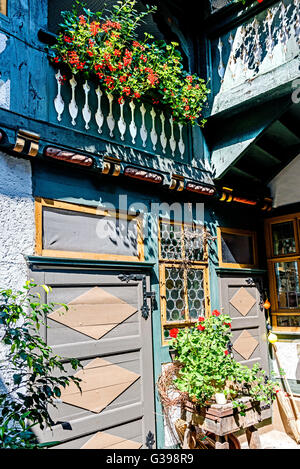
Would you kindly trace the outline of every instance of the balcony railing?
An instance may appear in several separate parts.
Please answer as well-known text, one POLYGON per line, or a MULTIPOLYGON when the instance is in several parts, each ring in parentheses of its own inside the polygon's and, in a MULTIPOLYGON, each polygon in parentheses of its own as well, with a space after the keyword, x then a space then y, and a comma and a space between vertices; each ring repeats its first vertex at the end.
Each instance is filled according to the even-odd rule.
POLYGON ((187 126, 175 123, 172 117, 162 110, 147 102, 127 101, 123 104, 119 103, 117 98, 111 94, 104 92, 98 84, 88 81, 82 81, 74 77, 65 82, 59 69, 55 75, 55 97, 53 101, 53 108, 52 119, 67 127, 73 128, 115 143, 124 144, 151 154, 164 156, 183 163, 190 161, 190 147, 189 142, 191 129, 187 126))
MULTIPOLYGON (((212 62, 212 80, 215 96, 219 94, 220 101, 225 98, 221 95, 246 82, 250 85, 256 77, 261 76, 274 70, 284 64, 291 63, 290 71, 280 78, 282 84, 292 78, 297 73, 298 65, 295 59, 299 56, 300 42, 300 0, 282 0, 239 25, 218 36, 216 32, 211 40, 212 62)), ((269 88, 276 83, 269 82, 269 88)))

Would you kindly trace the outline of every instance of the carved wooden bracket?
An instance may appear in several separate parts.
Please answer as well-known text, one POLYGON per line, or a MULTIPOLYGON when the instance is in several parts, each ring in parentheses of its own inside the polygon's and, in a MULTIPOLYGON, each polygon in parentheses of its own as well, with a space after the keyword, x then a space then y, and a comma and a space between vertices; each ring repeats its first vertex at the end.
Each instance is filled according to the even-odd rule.
POLYGON ((173 174, 171 180, 171 182, 169 186, 169 189, 179 191, 183 191, 184 187, 184 177, 180 175, 173 174))
POLYGON ((205 195, 213 196, 215 194, 216 190, 214 187, 211 187, 204 185, 196 183, 188 182, 186 186, 186 190, 194 192, 205 195))
POLYGON ((40 135, 33 132, 21 129, 19 129, 17 135, 15 146, 14 145, 13 151, 20 153, 26 152, 25 153, 29 156, 34 157, 37 155, 39 148, 39 143, 40 135))
POLYGON ((160 184, 163 180, 163 176, 157 173, 151 172, 136 168, 132 167, 126 167, 125 172, 124 170, 124 175, 128 176, 132 178, 148 181, 153 183, 160 184))
POLYGON ((54 147, 47 147, 44 152, 44 155, 52 158, 79 165, 84 166, 91 166, 93 163, 93 159, 84 155, 54 147))

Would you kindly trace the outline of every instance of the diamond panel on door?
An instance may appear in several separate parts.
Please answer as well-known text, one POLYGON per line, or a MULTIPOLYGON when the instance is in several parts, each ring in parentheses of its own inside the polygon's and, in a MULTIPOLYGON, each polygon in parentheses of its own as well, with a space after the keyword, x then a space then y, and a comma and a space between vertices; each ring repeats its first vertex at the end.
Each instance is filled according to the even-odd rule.
POLYGON ((255 304, 256 303, 256 299, 243 287, 241 287, 235 295, 231 298, 230 303, 238 310, 241 315, 246 316, 255 304))
POLYGON ((248 331, 244 330, 235 341, 233 344, 233 348, 245 359, 248 360, 252 355, 254 351, 259 344, 259 343, 248 331))
POLYGON ((129 440, 104 432, 99 432, 95 435, 82 446, 81 449, 107 449, 105 450, 112 449, 140 449, 143 444, 129 440))
POLYGON ((67 305, 68 309, 61 307, 47 316, 53 320, 98 340, 119 324, 136 312, 135 308, 117 297, 98 287, 94 287, 85 293, 70 301, 67 305))
POLYGON ((111 363, 103 359, 96 358, 73 376, 83 380, 80 382, 81 392, 78 388, 75 383, 71 383, 67 388, 61 390, 61 400, 66 403, 89 410, 96 413, 100 412, 138 379, 139 375, 126 369, 111 363))

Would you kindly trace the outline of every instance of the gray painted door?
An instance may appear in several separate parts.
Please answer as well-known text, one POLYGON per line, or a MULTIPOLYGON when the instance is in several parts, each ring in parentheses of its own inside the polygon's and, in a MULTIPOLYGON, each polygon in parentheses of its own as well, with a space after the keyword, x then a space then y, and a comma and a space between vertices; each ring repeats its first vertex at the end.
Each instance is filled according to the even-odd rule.
POLYGON ((268 373, 269 368, 268 363, 268 355, 266 335, 265 318, 260 296, 260 285, 263 283, 261 278, 254 279, 242 271, 237 274, 235 270, 231 276, 227 274, 220 277, 221 307, 223 311, 231 316, 232 320, 232 331, 233 337, 232 339, 234 358, 246 365, 251 367, 254 363, 258 362, 264 370, 268 373))
MULTIPOLYGON (((57 409, 51 407, 50 414, 55 424, 51 429, 45 431, 35 430, 41 441, 59 441, 57 448, 80 448, 115 449, 144 448, 149 431, 155 436, 151 317, 144 319, 141 310, 144 300, 142 279, 125 281, 120 276, 120 272, 108 271, 49 269, 43 272, 34 272, 34 278, 40 284, 51 286, 52 290, 47 294, 43 291, 43 302, 54 302, 68 304, 68 311, 57 305, 54 312, 48 315, 44 336, 56 354, 63 357, 67 371, 73 373, 67 358, 78 358, 84 368, 75 372, 81 379, 82 394, 72 385, 62 391, 61 400, 57 404, 57 409)), ((149 279, 145 275, 145 280, 149 289, 149 279)))

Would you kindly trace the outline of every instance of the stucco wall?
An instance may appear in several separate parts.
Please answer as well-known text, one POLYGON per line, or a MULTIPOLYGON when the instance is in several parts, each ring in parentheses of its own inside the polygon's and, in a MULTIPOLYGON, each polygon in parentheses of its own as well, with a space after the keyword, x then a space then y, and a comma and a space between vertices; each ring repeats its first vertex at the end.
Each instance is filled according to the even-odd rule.
MULTIPOLYGON (((22 159, 15 158, 0 152, 0 289, 4 289, 8 288, 17 289, 21 288, 28 277, 27 268, 24 255, 33 254, 34 246, 34 201, 32 195, 32 188, 31 167, 30 162, 22 159)), ((5 360, 5 349, 0 345, 0 361, 5 360)), ((3 382, 9 377, 8 372, 4 376, 0 377, 0 389, 3 382)))
POLYGON ((20 288, 24 283, 27 278, 27 269, 24 255, 33 254, 34 246, 34 201, 32 195, 32 190, 31 167, 30 162, 22 159, 15 158, 0 152, 0 288, 20 288))

